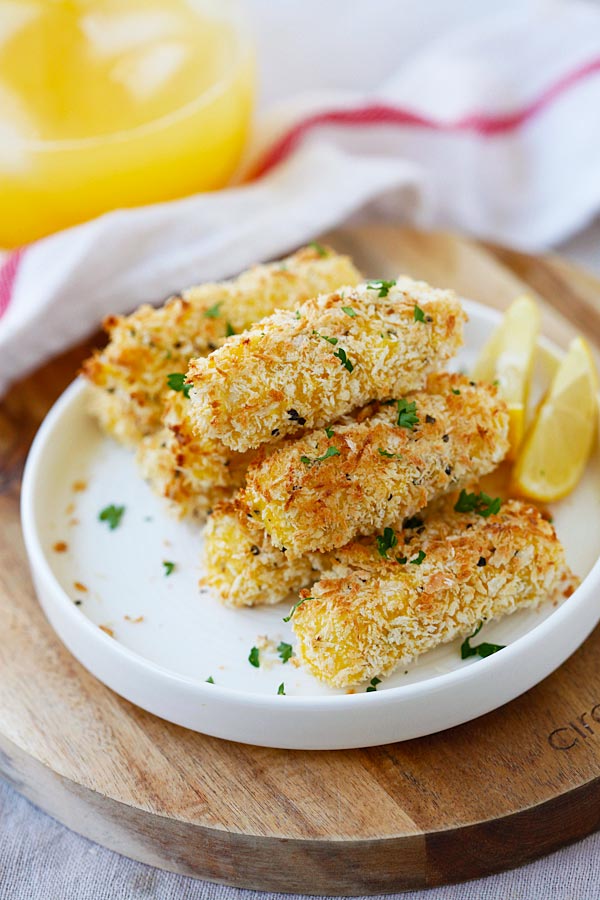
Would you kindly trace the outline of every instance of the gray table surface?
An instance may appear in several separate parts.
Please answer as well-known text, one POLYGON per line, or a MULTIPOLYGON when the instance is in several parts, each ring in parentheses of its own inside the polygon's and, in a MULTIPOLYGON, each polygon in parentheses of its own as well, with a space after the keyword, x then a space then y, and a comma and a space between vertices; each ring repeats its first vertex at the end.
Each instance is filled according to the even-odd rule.
MULTIPOLYGON (((269 895, 211 884, 160 871, 124 858, 74 834, 36 809, 0 780, 0 900, 147 900, 251 900, 255 898, 288 897, 292 895, 269 895)), ((527 866, 485 879, 447 887, 398 895, 407 900, 597 900, 600 896, 600 832, 583 841, 527 866)), ((600 275, 600 219, 558 250, 566 256, 600 275)))

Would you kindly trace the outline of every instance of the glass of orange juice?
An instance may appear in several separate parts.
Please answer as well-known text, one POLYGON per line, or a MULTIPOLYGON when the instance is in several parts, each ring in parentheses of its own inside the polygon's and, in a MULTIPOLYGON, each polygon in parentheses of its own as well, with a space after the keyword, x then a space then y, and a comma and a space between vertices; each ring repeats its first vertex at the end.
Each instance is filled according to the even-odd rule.
POLYGON ((232 0, 0 0, 0 247, 14 247, 112 209, 162 201, 226 185, 236 167, 247 136, 254 97, 254 60, 252 46, 238 4, 232 0))

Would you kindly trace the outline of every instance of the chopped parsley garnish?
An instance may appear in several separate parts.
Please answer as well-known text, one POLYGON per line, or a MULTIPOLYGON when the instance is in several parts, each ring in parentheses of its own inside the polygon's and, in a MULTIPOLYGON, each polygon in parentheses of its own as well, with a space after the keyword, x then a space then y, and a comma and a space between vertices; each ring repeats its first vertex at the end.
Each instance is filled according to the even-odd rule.
POLYGON ((345 306, 341 307, 342 311, 350 317, 354 318, 357 314, 355 310, 351 307, 350 307, 345 306))
POLYGON ((219 309, 223 301, 219 301, 215 303, 215 304, 204 311, 204 316, 208 318, 217 318, 219 315, 219 309))
POLYGON ((321 244, 317 242, 310 242, 308 246, 315 250, 320 257, 326 257, 329 255, 327 249, 321 244))
POLYGON ((425 323, 425 314, 423 310, 415 303, 414 310, 414 314, 413 312, 415 322, 420 322, 425 323))
POLYGON ((186 384, 186 375, 183 373, 174 373, 167 375, 167 383, 170 388, 175 391, 181 391, 187 399, 189 397, 192 384, 186 384))
POLYGON ((283 620, 286 623, 290 621, 298 607, 308 600, 313 599, 312 597, 305 597, 307 598, 302 598, 295 603, 291 608, 288 616, 284 617, 283 620))
POLYGON ((317 330, 313 330, 313 334, 321 338, 331 344, 335 346, 338 342, 338 338, 331 337, 324 335, 320 334, 317 330))
POLYGON ((103 509, 100 513, 98 517, 100 521, 105 521, 108 523, 110 530, 116 529, 120 524, 123 515, 125 511, 125 506, 116 506, 112 504, 103 509))
POLYGON ((280 642, 277 648, 278 655, 284 664, 293 656, 293 649, 291 644, 284 642, 280 642))
POLYGON ((502 649, 507 645, 501 645, 487 642, 483 642, 475 647, 470 646, 470 641, 477 635, 483 626, 483 622, 480 622, 475 631, 462 642, 461 649, 461 659, 465 659, 477 655, 483 658, 490 656, 502 649))
POLYGON ((175 562, 169 561, 163 561, 163 566, 165 570, 163 575, 167 576, 171 575, 175 569, 176 565, 175 562))
POLYGON ((285 686, 283 681, 278 687, 277 694, 278 695, 285 695, 285 686))
POLYGON ((421 550, 420 550, 417 555, 414 559, 410 560, 410 564, 418 565, 422 565, 421 564, 426 557, 425 551, 421 550))
POLYGON ((451 390, 452 394, 456 395, 460 395, 461 393, 459 389, 456 389, 452 388, 451 390))
POLYGON ((463 489, 460 493, 458 500, 455 505, 454 511, 468 513, 472 512, 485 518, 498 513, 501 507, 502 502, 500 497, 492 498, 483 492, 477 494, 473 493, 469 493, 463 489))
POLYGON ((398 412, 397 425, 413 431, 415 426, 419 424, 419 418, 416 412, 416 401, 409 402, 404 399, 399 399, 397 402, 397 410, 398 412))
POLYGON ((254 646, 251 650, 249 655, 248 660, 252 666, 256 667, 260 667, 259 654, 259 649, 254 646))
POLYGON ((354 368, 353 364, 347 356, 346 352, 343 348, 339 348, 334 355, 335 357, 339 359, 342 365, 346 368, 348 372, 352 372, 354 368))
POLYGON ((296 319, 300 319, 302 317, 300 312, 298 311, 300 310, 296 310, 295 313, 295 317, 296 319))
POLYGON ((213 684, 215 684, 214 680, 212 676, 210 676, 206 679, 206 683, 213 684))
POLYGON ((396 280, 373 280, 368 282, 367 283, 367 288, 374 290, 378 290, 378 296, 382 298, 388 296, 390 289, 396 285, 396 280))
POLYGON ((226 323, 226 337, 232 336, 236 334, 236 333, 231 324, 228 320, 226 323))
POLYGON ((312 459, 306 456, 301 456, 300 459, 302 463, 309 467, 318 462, 321 462, 329 458, 340 455, 340 452, 337 448, 330 446, 322 456, 312 459))
POLYGON ((387 559, 387 551, 391 549, 397 545, 397 538, 394 531, 391 527, 386 527, 384 530, 383 535, 378 535, 376 539, 378 552, 382 558, 387 559))
POLYGON ((334 432, 333 428, 329 427, 326 427, 325 430, 326 434, 328 438, 332 438, 335 432, 334 432))
POLYGON ((415 558, 409 561, 407 556, 401 557, 397 556, 396 560, 399 564, 404 565, 409 562, 409 564, 420 565, 426 557, 425 551, 420 550, 415 558))
POLYGON ((382 456, 386 458, 393 459, 403 459, 402 454, 397 454, 391 453, 384 449, 380 447, 378 449, 378 453, 382 456))
POLYGON ((377 685, 381 683, 381 680, 376 677, 374 677, 370 682, 369 686, 366 688, 366 692, 372 692, 377 690, 377 685))

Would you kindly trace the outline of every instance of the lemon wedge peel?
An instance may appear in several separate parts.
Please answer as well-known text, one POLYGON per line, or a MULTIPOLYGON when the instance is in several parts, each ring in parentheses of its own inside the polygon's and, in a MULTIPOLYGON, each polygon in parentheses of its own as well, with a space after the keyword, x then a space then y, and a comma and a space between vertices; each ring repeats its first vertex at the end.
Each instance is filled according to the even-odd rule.
POLYGON ((509 416, 509 431, 510 449, 506 458, 514 462, 523 439, 529 383, 540 326, 541 317, 537 304, 529 295, 521 295, 515 299, 506 311, 501 322, 483 348, 472 372, 474 379, 496 383, 500 394, 507 404, 509 416))
POLYGON ((581 478, 592 451, 597 430, 598 406, 598 375, 590 348, 583 338, 577 337, 570 343, 567 353, 557 369, 549 389, 538 408, 533 422, 526 437, 513 472, 512 491, 530 499, 548 503, 562 499, 573 490, 581 478))

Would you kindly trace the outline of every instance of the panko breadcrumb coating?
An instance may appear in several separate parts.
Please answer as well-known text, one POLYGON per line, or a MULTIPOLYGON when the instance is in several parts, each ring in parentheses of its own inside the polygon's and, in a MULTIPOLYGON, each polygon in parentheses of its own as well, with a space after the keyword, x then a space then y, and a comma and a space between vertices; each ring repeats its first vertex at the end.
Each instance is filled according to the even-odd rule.
POLYGON ((247 467, 256 455, 255 451, 242 454, 232 451, 219 442, 208 438, 198 437, 193 433, 188 416, 189 401, 181 391, 167 391, 163 416, 163 427, 158 431, 143 438, 137 446, 136 460, 144 477, 154 492, 168 500, 170 512, 179 517, 193 517, 201 523, 217 502, 231 497, 244 483, 247 467))
POLYGON ((290 560, 284 552, 274 547, 263 528, 244 516, 234 502, 224 502, 217 505, 209 519, 204 535, 204 554, 205 576, 202 583, 211 588, 225 605, 235 607, 276 604, 285 599, 295 599, 300 589, 314 581, 320 570, 317 563, 322 562, 317 554, 290 560))
POLYGON ((488 518, 447 510, 429 518, 424 529, 408 547, 391 548, 383 559, 375 543, 354 542, 336 554, 338 560, 331 574, 300 594, 303 601, 294 611, 292 622, 297 641, 296 652, 302 664, 316 677, 336 687, 346 687, 390 674, 399 665, 403 665, 437 645, 471 634, 480 622, 497 618, 523 608, 536 607, 544 600, 557 601, 571 594, 577 582, 565 562, 564 551, 551 525, 536 508, 518 501, 507 501, 498 514, 488 518))
POLYGON ((437 290, 425 284, 404 277, 394 282, 373 282, 310 299, 295 312, 281 310, 229 341, 207 358, 191 360, 187 379, 194 385, 190 395, 192 420, 198 433, 206 434, 239 451, 257 447, 272 438, 330 424, 344 414, 373 400, 385 400, 422 387, 428 374, 443 368, 461 344, 465 314, 457 297, 450 291, 437 290))
POLYGON ((496 468, 508 451, 508 415, 506 406, 493 385, 473 382, 459 374, 434 374, 429 377, 425 390, 409 394, 398 403, 376 407, 376 412, 362 421, 345 419, 330 427, 313 431, 264 455, 261 450, 247 471, 246 484, 239 497, 247 512, 266 529, 276 547, 285 548, 290 556, 342 547, 357 535, 371 534, 420 510, 432 499, 471 482, 496 468))
MULTIPOLYGON (((307 554, 293 559, 285 552, 274 546, 263 528, 251 519, 235 499, 216 504, 209 519, 204 534, 203 559, 206 574, 202 582, 214 591, 224 605, 235 607, 266 605, 273 605, 283 601, 296 599, 300 589, 314 582, 321 572, 327 572, 338 563, 336 552, 307 554)), ((402 531, 402 520, 397 525, 397 541, 400 549, 405 536, 409 543, 416 537, 415 530, 402 531)), ((373 537, 360 539, 373 547, 373 537)))
POLYGON ((109 344, 84 363, 83 372, 94 387, 91 399, 92 409, 107 432, 125 444, 134 445, 144 436, 158 430, 161 425, 162 400, 167 389, 167 376, 172 373, 185 373, 189 359, 210 353, 230 334, 240 332, 278 308, 294 309, 309 298, 345 285, 357 284, 361 277, 349 258, 317 245, 300 250, 286 259, 270 264, 253 267, 234 280, 193 287, 171 298, 160 309, 144 305, 130 316, 109 316, 103 324, 109 335, 109 344))

